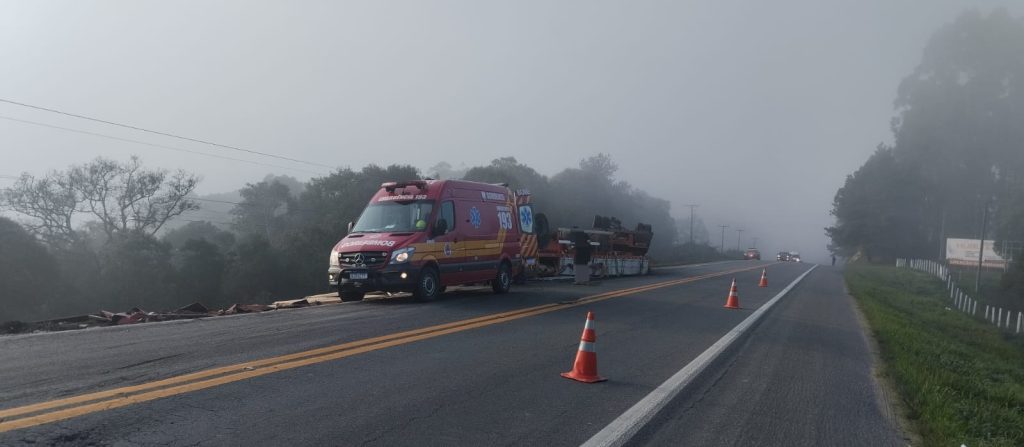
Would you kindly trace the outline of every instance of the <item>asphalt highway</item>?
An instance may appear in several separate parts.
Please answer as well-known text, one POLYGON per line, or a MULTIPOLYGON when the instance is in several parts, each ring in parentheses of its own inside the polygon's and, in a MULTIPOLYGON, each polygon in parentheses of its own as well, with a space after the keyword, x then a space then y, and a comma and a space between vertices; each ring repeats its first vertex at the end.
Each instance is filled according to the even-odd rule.
MULTIPOLYGON (((450 292, 437 302, 424 304, 396 298, 198 320, 0 337, 0 445, 581 445, 701 354, 810 268, 808 264, 740 261, 657 270, 652 276, 602 280, 591 286, 573 286, 564 282, 531 282, 503 296, 490 295, 489 289, 450 292), (572 367, 587 311, 596 316, 598 370, 608 381, 587 385, 560 377, 572 367), (742 310, 723 309, 731 279, 737 279, 742 310), (768 269, 769 288, 756 287, 763 266, 768 269)), ((879 398, 867 344, 837 272, 820 266, 803 279, 630 440, 637 445, 897 445, 903 442, 879 398)))

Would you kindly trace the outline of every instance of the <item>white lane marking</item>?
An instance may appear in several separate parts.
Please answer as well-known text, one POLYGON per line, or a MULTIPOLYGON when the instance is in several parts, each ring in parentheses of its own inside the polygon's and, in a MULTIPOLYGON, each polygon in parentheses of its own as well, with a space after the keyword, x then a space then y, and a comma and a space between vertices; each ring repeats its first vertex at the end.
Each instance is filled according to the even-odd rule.
POLYGON ((776 303, 818 266, 815 264, 785 288, 697 357, 633 406, 584 443, 582 447, 600 447, 621 446, 627 442, 685 387, 730 345, 748 329, 776 303))

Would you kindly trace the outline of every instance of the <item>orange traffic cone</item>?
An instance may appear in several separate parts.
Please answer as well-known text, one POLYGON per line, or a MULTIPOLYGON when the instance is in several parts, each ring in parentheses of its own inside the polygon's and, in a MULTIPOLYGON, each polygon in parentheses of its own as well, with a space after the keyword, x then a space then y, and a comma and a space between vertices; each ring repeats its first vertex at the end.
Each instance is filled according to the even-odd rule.
POLYGON ((724 307, 731 309, 740 309, 738 291, 735 278, 733 279, 730 292, 727 299, 727 302, 724 307))
POLYGON ((592 312, 588 312, 577 355, 573 366, 573 370, 569 372, 561 373, 561 376, 571 379, 587 383, 601 382, 608 379, 598 376, 596 354, 595 348, 596 344, 596 335, 593 326, 594 317, 592 312))
POLYGON ((766 269, 763 269, 762 275, 759 283, 759 287, 768 287, 768 283, 766 275, 766 269))

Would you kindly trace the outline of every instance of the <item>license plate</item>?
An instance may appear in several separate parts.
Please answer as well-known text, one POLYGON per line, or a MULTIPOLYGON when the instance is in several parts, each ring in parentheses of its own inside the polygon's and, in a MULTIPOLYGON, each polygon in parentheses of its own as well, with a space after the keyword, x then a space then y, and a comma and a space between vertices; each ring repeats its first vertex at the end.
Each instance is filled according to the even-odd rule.
POLYGON ((353 272, 349 274, 349 278, 353 280, 364 280, 368 279, 368 273, 364 272, 353 272))

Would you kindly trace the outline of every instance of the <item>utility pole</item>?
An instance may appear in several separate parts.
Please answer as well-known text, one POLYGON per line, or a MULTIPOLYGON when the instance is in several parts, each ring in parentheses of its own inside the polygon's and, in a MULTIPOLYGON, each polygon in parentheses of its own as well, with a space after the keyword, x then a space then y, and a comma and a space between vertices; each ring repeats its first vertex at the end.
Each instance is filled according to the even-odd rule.
POLYGON ((725 233, 725 229, 728 228, 728 225, 719 225, 722 231, 721 234, 722 234, 721 243, 721 250, 723 254, 725 253, 724 242, 725 233))
POLYGON ((743 229, 737 229, 737 251, 741 251, 741 236, 743 231, 746 231, 743 229))
POLYGON ((989 209, 989 202, 987 199, 984 205, 982 225, 980 239, 979 251, 977 268, 975 286, 975 292, 976 296, 980 296, 981 269, 982 271, 983 261, 984 245, 987 228, 987 224, 989 209))
POLYGON ((690 222, 689 241, 690 245, 694 245, 694 209, 698 207, 698 204, 688 204, 683 206, 690 207, 690 222))
POLYGON ((939 241, 939 255, 938 259, 941 260, 945 259, 945 230, 946 212, 944 207, 941 214, 939 241))

